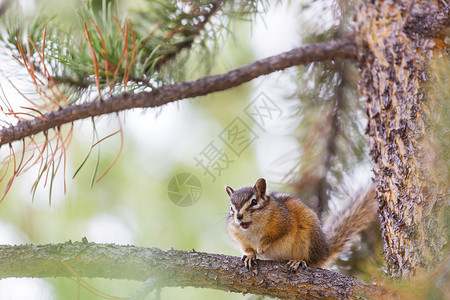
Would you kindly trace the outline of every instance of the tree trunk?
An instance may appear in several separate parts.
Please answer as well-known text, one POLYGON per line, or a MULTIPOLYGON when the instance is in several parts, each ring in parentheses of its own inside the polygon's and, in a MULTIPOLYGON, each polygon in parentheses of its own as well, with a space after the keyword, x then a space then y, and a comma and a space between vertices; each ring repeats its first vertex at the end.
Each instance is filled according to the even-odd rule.
POLYGON ((448 238, 445 226, 445 210, 448 212, 449 202, 446 186, 449 180, 443 157, 432 131, 433 104, 425 97, 424 84, 427 79, 426 61, 437 44, 435 39, 415 34, 408 35, 407 23, 422 16, 439 10, 438 1, 415 1, 409 0, 375 1, 359 0, 356 16, 357 27, 358 61, 361 78, 361 93, 367 97, 368 130, 370 147, 370 154, 374 163, 374 172, 379 198, 379 214, 384 242, 384 250, 390 275, 394 277, 409 278, 424 270, 431 271, 446 258, 444 247, 448 238))

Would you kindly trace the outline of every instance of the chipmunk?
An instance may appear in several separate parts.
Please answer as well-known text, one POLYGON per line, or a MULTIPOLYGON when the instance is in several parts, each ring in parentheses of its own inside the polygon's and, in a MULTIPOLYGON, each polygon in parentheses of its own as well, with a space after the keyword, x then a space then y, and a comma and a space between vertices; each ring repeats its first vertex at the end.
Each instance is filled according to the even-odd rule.
POLYGON ((244 187, 235 191, 230 187, 226 185, 226 191, 230 197, 231 205, 230 212, 227 219, 227 229, 231 237, 240 247, 244 254, 242 258, 246 267, 252 270, 257 258, 278 261, 288 261, 288 267, 296 271, 299 266, 322 267, 336 255, 344 250, 345 245, 353 235, 364 229, 373 219, 377 211, 377 204, 375 200, 375 188, 373 184, 366 190, 349 199, 342 210, 329 218, 323 228, 316 213, 297 198, 291 195, 276 192, 266 193, 266 180, 260 177, 253 187, 244 187))

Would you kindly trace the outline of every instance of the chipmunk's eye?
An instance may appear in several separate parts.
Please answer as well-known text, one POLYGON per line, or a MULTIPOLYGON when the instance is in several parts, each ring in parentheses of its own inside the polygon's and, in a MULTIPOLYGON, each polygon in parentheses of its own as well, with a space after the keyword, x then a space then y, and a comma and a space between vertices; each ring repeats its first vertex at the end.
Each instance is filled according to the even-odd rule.
POLYGON ((231 205, 230 207, 230 211, 232 212, 233 211, 233 207, 231 205))
POLYGON ((258 204, 257 200, 255 199, 254 199, 251 201, 251 205, 249 206, 254 206, 258 204))

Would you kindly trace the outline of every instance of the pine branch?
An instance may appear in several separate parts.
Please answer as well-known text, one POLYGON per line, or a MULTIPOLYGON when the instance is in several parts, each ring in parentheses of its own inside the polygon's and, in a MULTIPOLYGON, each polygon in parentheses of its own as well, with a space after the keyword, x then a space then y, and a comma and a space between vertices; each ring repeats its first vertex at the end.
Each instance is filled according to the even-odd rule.
POLYGON ((0 130, 0 146, 32 136, 40 132, 45 132, 52 128, 56 128, 64 124, 91 117, 118 112, 135 108, 157 107, 183 99, 205 95, 214 92, 226 90, 240 85, 260 76, 265 75, 297 65, 320 61, 352 59, 356 59, 356 47, 353 39, 314 44, 297 48, 284 53, 257 61, 224 74, 202 78, 191 82, 183 82, 161 87, 150 92, 143 92, 135 94, 123 94, 103 100, 99 100, 76 105, 71 105, 56 111, 51 112, 38 119, 20 122, 13 126, 0 130))
POLYGON ((180 43, 176 44, 172 50, 162 56, 160 60, 156 63, 155 68, 156 70, 160 70, 163 65, 168 61, 169 61, 175 57, 184 49, 191 48, 194 42, 195 36, 199 36, 204 29, 206 25, 210 20, 213 15, 222 8, 226 1, 227 0, 218 0, 212 2, 210 8, 200 13, 199 16, 203 16, 203 20, 196 24, 190 29, 189 34, 190 38, 180 43))
POLYGON ((157 248, 148 248, 132 246, 124 246, 112 244, 98 244, 86 242, 67 242, 63 244, 0 246, 0 278, 17 277, 73 277, 77 276, 92 278, 125 279, 151 282, 153 287, 184 287, 189 286, 215 289, 219 290, 272 296, 285 299, 297 299, 301 297, 309 299, 357 299, 367 295, 380 296, 380 290, 358 279, 323 269, 308 268, 294 272, 289 272, 285 264, 271 261, 258 261, 256 275, 244 267, 241 261, 238 257, 189 251, 182 251, 172 250, 164 251, 157 248))

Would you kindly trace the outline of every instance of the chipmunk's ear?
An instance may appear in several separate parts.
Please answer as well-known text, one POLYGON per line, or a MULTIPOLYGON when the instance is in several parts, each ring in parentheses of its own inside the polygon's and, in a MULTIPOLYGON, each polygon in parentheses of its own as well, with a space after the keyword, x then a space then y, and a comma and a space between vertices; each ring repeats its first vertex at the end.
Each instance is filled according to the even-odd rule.
POLYGON ((234 192, 234 191, 231 187, 227 186, 226 185, 225 189, 228 195, 231 197, 231 196, 234 192))
POLYGON ((253 188, 255 190, 257 197, 259 197, 263 198, 266 194, 266 180, 263 178, 259 178, 261 179, 258 179, 253 188))

